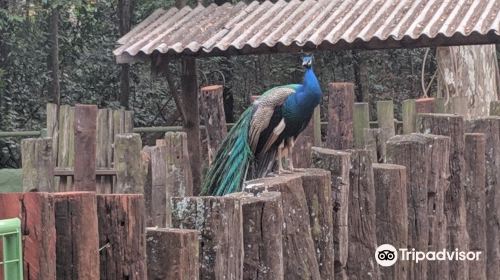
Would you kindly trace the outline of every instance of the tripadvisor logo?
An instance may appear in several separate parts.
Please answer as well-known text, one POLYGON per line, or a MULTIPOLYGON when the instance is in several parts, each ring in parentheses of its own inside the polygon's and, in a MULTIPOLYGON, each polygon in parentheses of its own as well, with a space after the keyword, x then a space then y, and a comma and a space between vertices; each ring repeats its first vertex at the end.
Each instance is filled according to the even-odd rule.
POLYGON ((413 261, 417 263, 424 260, 433 261, 447 260, 452 261, 476 261, 480 260, 481 251, 459 251, 457 248, 453 251, 449 251, 445 249, 438 251, 427 251, 429 252, 416 251, 414 248, 410 250, 406 248, 401 248, 397 249, 393 246, 389 244, 383 244, 376 249, 375 256, 376 262, 381 266, 387 267, 395 264, 398 259, 402 261, 413 261))

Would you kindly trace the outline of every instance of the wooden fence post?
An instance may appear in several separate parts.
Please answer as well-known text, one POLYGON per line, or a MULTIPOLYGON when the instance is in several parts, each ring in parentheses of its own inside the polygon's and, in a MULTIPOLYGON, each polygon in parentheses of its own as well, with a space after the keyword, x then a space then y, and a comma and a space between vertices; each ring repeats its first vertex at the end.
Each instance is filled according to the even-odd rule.
POLYGON ((54 190, 54 160, 52 147, 53 143, 51 138, 33 138, 31 139, 23 139, 21 142, 22 165, 23 191, 26 192, 32 191, 53 192, 54 190))
POLYGON ((486 279, 486 255, 487 247, 486 234, 487 230, 486 225, 486 199, 485 195, 486 175, 486 138, 484 134, 479 133, 473 134, 465 134, 465 174, 466 196, 467 218, 467 229, 470 240, 469 246, 471 250, 482 252, 478 260, 469 263, 469 279, 477 280, 486 279))
POLYGON ((367 150, 358 150, 350 150, 350 163, 349 180, 350 184, 349 189, 348 207, 349 211, 348 216, 348 227, 349 237, 347 270, 349 279, 361 279, 365 278, 369 275, 375 279, 379 279, 379 269, 374 261, 373 256, 377 246, 376 231, 376 216, 374 177, 373 173, 371 156, 367 150), (362 210, 358 205, 363 205, 362 210))
POLYGON ((201 231, 200 262, 200 279, 241 279, 243 271, 243 241, 241 205, 239 199, 228 197, 174 197, 172 200, 172 223, 175 228, 195 229, 201 231))
POLYGON ((153 226, 165 227, 171 224, 171 215, 170 198, 171 194, 169 194, 169 198, 167 202, 167 177, 166 173, 167 169, 166 163, 167 153, 166 145, 161 145, 152 147, 150 152, 151 156, 151 201, 150 205, 152 225, 153 226))
POLYGON ((52 148, 53 152, 54 164, 58 163, 57 162, 57 157, 59 134, 59 129, 58 118, 59 108, 57 104, 53 103, 47 103, 46 107, 46 111, 47 115, 46 119, 47 137, 53 138, 52 139, 52 148))
POLYGON ((310 167, 311 163, 311 149, 313 145, 314 141, 314 119, 311 119, 308 125, 304 131, 299 135, 295 142, 293 150, 292 157, 294 167, 299 168, 306 168, 310 167))
MULTIPOLYGON (((447 218, 448 236, 448 248, 451 252, 457 248, 463 251, 468 251, 468 240, 466 224, 466 209, 465 202, 464 173, 465 169, 464 154, 464 119, 462 116, 447 114, 419 114, 417 117, 417 129, 421 132, 447 136, 451 137, 450 162, 451 171, 450 176, 450 186, 448 190, 445 194, 445 213, 447 218)), ((468 262, 455 261, 450 263, 450 279, 462 279, 462 277, 468 278, 468 262)))
POLYGON ((387 140, 391 137, 391 132, 386 128, 366 128, 363 130, 364 134, 363 138, 364 140, 364 149, 369 150, 372 157, 372 161, 375 163, 379 162, 382 163, 386 161, 386 144, 387 140))
POLYGON ((487 279, 495 279, 500 273, 500 224, 496 221, 500 221, 500 131, 500 117, 490 117, 469 121, 467 124, 467 132, 484 133, 486 137, 486 181, 485 185, 486 195, 486 226, 487 230, 486 234, 487 246, 487 279))
POLYGON ((322 146, 322 138, 321 119, 321 105, 319 105, 315 108, 312 119, 313 125, 313 130, 314 146, 322 146))
POLYGON ((199 239, 200 232, 195 230, 164 228, 146 228, 147 252, 147 268, 149 280, 171 279, 188 280, 198 280, 200 268, 199 263, 199 239))
POLYGON ((74 184, 72 189, 76 191, 96 191, 96 140, 97 106, 93 105, 87 105, 77 104, 75 107, 75 118, 74 131, 75 147, 74 178, 74 184))
POLYGON ((354 147, 353 138, 353 126, 354 94, 354 84, 350 83, 331 83, 328 85, 329 89, 328 120, 326 145, 326 147, 339 150, 346 149, 350 149, 354 147))
POLYGON ((313 156, 313 166, 317 168, 321 168, 331 172, 331 178, 333 214, 333 231, 335 279, 339 279, 343 280, 347 279, 347 273, 346 269, 348 253, 348 207, 349 185, 350 153, 346 152, 327 149, 317 147, 313 147, 312 158, 313 156))
POLYGON ((99 279, 99 243, 96 198, 95 193, 85 192, 66 192, 53 194, 54 200, 56 235, 56 256, 57 270, 56 268, 57 279, 99 279))
POLYGON ((434 113, 435 107, 435 99, 433 98, 421 98, 415 100, 415 108, 416 114, 427 113, 434 113))
MULTIPOLYGON (((450 153, 450 137, 430 134, 422 135, 428 139, 428 146, 430 153, 430 158, 428 159, 429 171, 427 185, 427 211, 429 228, 428 251, 438 251, 447 248, 448 237, 447 222, 444 208, 445 206, 445 194, 449 187, 450 167, 449 157, 450 153)), ((441 260, 437 262, 433 261, 428 263, 427 272, 427 280, 440 280, 449 279, 449 262, 446 260, 441 260)))
MULTIPOLYGON (((408 248, 414 248, 419 251, 427 251, 429 235, 429 228, 427 210, 427 197, 428 193, 427 182, 430 168, 428 162, 430 155, 427 138, 418 134, 410 134, 406 135, 397 135, 391 138, 387 143, 387 162, 389 163, 401 165, 406 167, 408 180, 407 189, 408 229, 408 248)), ((414 262, 409 262, 408 267, 408 279, 426 279, 427 273, 427 262, 424 260, 417 264, 414 262)))
POLYGON ((302 183, 309 211, 309 217, 311 228, 311 233, 315 246, 316 257, 319 267, 321 279, 334 279, 334 246, 332 237, 333 233, 333 206, 332 201, 331 176, 330 172, 322 169, 308 169, 302 174, 302 183))
POLYGON ((219 85, 212 85, 212 86, 201 87, 201 107, 207 134, 208 158, 209 163, 211 163, 216 153, 227 134, 226 122, 224 110, 223 95, 223 86, 219 85))
MULTIPOLYGON (((112 111, 108 109, 99 109, 97 115, 97 120, 96 135, 97 139, 96 152, 96 168, 111 168, 113 160, 113 149, 114 137, 113 133, 112 120, 112 111)), ((98 183, 97 192, 102 193, 109 194, 113 192, 112 188, 113 184, 112 178, 108 176, 97 176, 97 185, 98 183)))
POLYGON ((394 111, 394 104, 392 100, 387 100, 383 101, 377 101, 376 104, 377 110, 377 114, 378 128, 384 129, 388 134, 388 135, 387 139, 393 136, 394 136, 395 132, 394 111))
POLYGON ((402 112, 403 130, 403 134, 408 134, 412 133, 416 131, 416 116, 415 99, 410 99, 408 100, 404 100, 402 103, 402 112))
MULTIPOLYGON (((74 167, 74 150, 75 152, 74 139, 75 134, 74 131, 74 108, 68 105, 61 105, 59 111, 59 135, 57 157, 57 167, 74 167)), ((72 189, 73 180, 73 176, 66 176, 64 177, 58 178, 58 184, 55 189, 57 191, 68 191, 72 189)))
POLYGON ((282 234, 282 229, 284 220, 283 215, 283 207, 281 201, 281 194, 278 192, 267 192, 254 195, 249 193, 241 192, 228 195, 237 198, 241 201, 243 220, 243 240, 244 244, 243 279, 247 280, 260 279, 277 280, 284 279, 282 234))
POLYGON ((244 191, 252 193, 259 193, 267 191, 276 191, 281 193, 284 220, 283 227, 283 244, 284 274, 287 279, 321 279, 320 275, 319 266, 316 258, 315 245, 311 233, 309 214, 307 202, 300 175, 297 173, 282 176, 265 178, 248 181, 244 191))
POLYGON ((370 128, 369 121, 369 103, 354 103, 353 125, 354 147, 360 149, 364 148, 364 141, 363 136, 365 128, 370 128))
MULTIPOLYGON (((386 164, 373 164, 373 168, 376 190, 376 219, 377 241, 379 245, 384 244, 390 244, 397 248, 407 248, 408 228, 407 201, 407 187, 406 168, 400 165, 386 164)), ((380 279, 406 279, 407 273, 407 266, 405 261, 400 261, 391 267, 380 267, 380 279)))
POLYGON ((145 224, 144 217, 144 199, 142 195, 133 194, 129 195, 97 195, 97 206, 98 226, 100 255, 100 279, 134 279, 138 280, 146 278, 145 224))
POLYGON ((139 134, 132 133, 116 134, 115 141, 114 161, 116 172, 116 186, 113 191, 116 193, 137 193, 144 194, 144 174, 141 157, 142 142, 139 134))
POLYGON ((34 192, 28 192, 24 193, 0 193, 0 219, 4 219, 17 217, 22 220, 23 244, 24 274, 25 279, 41 280, 48 279, 56 279, 56 237, 54 207, 53 199, 48 193, 34 192))
POLYGON ((184 132, 168 132, 165 134, 166 150, 166 183, 167 193, 166 204, 168 209, 170 203, 170 198, 173 197, 193 196, 193 179, 191 171, 187 140, 187 134, 184 132))

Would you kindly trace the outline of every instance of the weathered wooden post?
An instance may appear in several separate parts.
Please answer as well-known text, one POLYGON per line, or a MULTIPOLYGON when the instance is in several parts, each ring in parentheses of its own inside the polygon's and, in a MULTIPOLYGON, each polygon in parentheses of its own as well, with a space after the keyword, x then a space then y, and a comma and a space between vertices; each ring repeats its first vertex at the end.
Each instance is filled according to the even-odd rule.
POLYGON ((74 182, 72 190, 79 191, 96 191, 96 140, 97 106, 93 105, 87 105, 77 104, 75 107, 75 120, 74 128, 75 138, 74 152, 75 156, 74 169, 74 182))
POLYGON ((354 92, 354 84, 350 83, 332 83, 328 84, 329 90, 328 119, 327 136, 325 147, 340 150, 353 148, 353 119, 354 101, 355 97, 354 92))
POLYGON ((24 193, 0 193, 0 219, 4 219, 16 217, 22 219, 23 245, 24 273, 25 279, 41 280, 46 279, 56 279, 56 233, 54 207, 54 203, 52 197, 48 193, 36 192, 28 192, 24 193))
POLYGON ((369 276, 378 279, 379 277, 379 269, 374 261, 373 256, 377 246, 376 229, 376 216, 374 177, 373 173, 371 156, 367 150, 357 150, 350 150, 350 161, 349 180, 350 184, 349 188, 348 209, 348 227, 349 237, 347 270, 349 278, 356 279, 363 279, 369 276), (358 205, 363 205, 362 210, 358 205))
MULTIPOLYGON (((407 186, 406 169, 404 166, 391 164, 373 164, 373 168, 376 192, 376 223, 377 241, 379 245, 384 244, 390 244, 397 248, 407 248, 408 228, 407 201, 407 186)), ((407 263, 403 261, 399 261, 391 267, 380 267, 380 279, 406 279, 407 273, 407 263)))
POLYGON ((152 151, 154 147, 148 146, 144 146, 141 151, 141 160, 142 170, 144 173, 144 191, 143 196, 144 194, 145 214, 145 222, 147 227, 156 226, 153 222, 153 204, 152 200, 154 195, 157 200, 160 197, 161 200, 161 193, 155 193, 153 196, 153 187, 152 180, 153 182, 152 167, 152 151))
POLYGON ((200 271, 199 258, 200 251, 199 246, 199 239, 200 232, 195 230, 164 228, 146 228, 147 259, 147 279, 152 280, 177 279, 182 280, 198 280, 200 271))
MULTIPOLYGON (((55 166, 62 168, 66 167, 70 168, 74 166, 74 156, 75 148, 74 135, 75 137, 74 128, 74 108, 68 105, 61 105, 59 111, 59 135, 57 157, 57 165, 55 166)), ((58 186, 54 189, 57 191, 68 191, 72 189, 73 180, 73 176, 60 177, 58 186)))
POLYGON ((370 128, 369 123, 369 103, 354 103, 353 125, 354 147, 360 149, 364 148, 364 141, 363 137, 365 128, 370 128))
POLYGON ((490 116, 500 116, 500 101, 491 101, 490 104, 490 116))
POLYGON ((333 233, 333 206, 332 201, 331 176, 330 172, 322 169, 307 169, 302 175, 302 183, 308 207, 312 238, 314 242, 317 262, 318 262, 321 279, 334 279, 334 246, 332 237, 333 233))
MULTIPOLYGON (((108 109, 99 109, 97 115, 97 124, 96 133, 97 137, 96 154, 96 168, 111 168, 113 160, 113 145, 114 141, 112 115, 112 111, 108 109)), ((108 194, 112 193, 112 187, 113 181, 110 176, 97 176, 97 185, 98 183, 97 192, 102 193, 108 194)))
POLYGON ((200 279, 241 279, 243 271, 243 241, 241 204, 238 199, 230 197, 174 197, 172 200, 172 224, 174 228, 195 229, 201 231, 200 260, 200 279))
POLYGON ((249 181, 243 191, 254 193, 260 193, 266 191, 275 191, 281 193, 281 202, 283 206, 283 214, 284 218, 283 229, 283 245, 284 275, 286 275, 286 279, 321 279, 320 273, 315 251, 315 245, 311 235, 310 222, 310 217, 306 198, 302 184, 302 180, 300 174, 296 173, 287 175, 270 178, 265 178, 249 181))
POLYGON ((247 192, 241 192, 228 195, 237 198, 241 201, 243 220, 243 241, 244 249, 243 272, 243 279, 248 280, 259 279, 280 280, 284 279, 283 257, 283 235, 282 231, 284 219, 283 216, 283 207, 281 201, 281 194, 277 192, 268 192, 260 193, 255 195, 247 192))
POLYGON ((99 242, 100 250, 99 254, 100 258, 100 279, 146 279, 146 257, 144 207, 144 199, 142 195, 133 194, 129 195, 111 195, 97 195, 97 209, 99 242))
POLYGON ((332 201, 333 209, 333 231, 335 279, 347 279, 347 273, 346 269, 348 252, 348 208, 349 184, 350 154, 347 152, 321 148, 317 147, 313 147, 313 166, 327 170, 331 172, 332 201))
POLYGON ((415 100, 415 108, 416 114, 427 113, 434 113, 435 107, 435 99, 433 98, 421 98, 415 100))
POLYGON ((500 117, 496 116, 469 121, 467 124, 467 131, 475 133, 484 133, 486 137, 486 147, 485 151, 486 163, 486 181, 485 185, 486 207, 486 226, 487 230, 486 234, 487 256, 487 279, 495 279, 500 273, 500 224, 496 221, 500 220, 500 142, 500 117))
POLYGON ((54 164, 58 163, 57 162, 57 157, 59 134, 59 129, 58 116, 59 108, 57 104, 53 103, 47 103, 46 108, 46 112, 47 116, 46 119, 47 137, 53 138, 52 139, 52 148, 53 152, 54 164))
MULTIPOLYGON (((408 180, 407 187, 408 231, 408 248, 414 248, 417 250, 425 252, 427 250, 429 235, 429 225, 427 211, 427 199, 428 191, 427 182, 430 168, 428 162, 430 155, 428 144, 428 139, 422 135, 416 134, 409 134, 407 135, 398 135, 391 138, 387 143, 387 162, 389 163, 401 165, 406 167, 408 180)), ((414 262, 409 262, 408 267, 408 279, 425 279, 427 275, 427 262, 424 260, 417 264, 414 262)))
POLYGON ((395 132, 394 111, 394 104, 392 100, 387 100, 383 101, 378 101, 376 102, 377 110, 377 114, 378 128, 384 129, 384 132, 388 134, 387 139, 393 136, 394 136, 395 132))
MULTIPOLYGON (((417 129, 421 132, 447 136, 451 137, 450 162, 451 171, 450 176, 450 186, 445 195, 445 213, 447 218, 448 236, 448 248, 451 252, 457 248, 462 251, 468 251, 468 240, 466 224, 466 211, 465 200, 464 175, 465 168, 464 155, 464 119, 462 116, 447 114, 419 114, 417 118, 417 129)), ((468 270, 467 266, 468 262, 456 262, 450 262, 450 278, 455 279, 468 278, 468 270)))
POLYGON ((314 119, 311 119, 308 125, 304 131, 299 135, 295 142, 293 150, 292 157, 294 167, 299 168, 306 168, 310 167, 311 163, 311 149, 313 145, 314 141, 314 119))
POLYGON ((364 149, 368 150, 372 157, 372 161, 376 163, 378 162, 382 163, 386 161, 386 143, 389 138, 393 136, 390 131, 386 128, 366 128, 362 131, 364 132, 363 138, 364 142, 364 149))
POLYGON ((465 182, 466 196, 467 218, 467 229, 470 240, 469 249, 481 253, 478 260, 469 262, 469 279, 486 279, 486 255, 487 247, 486 234, 487 230, 486 225, 486 199, 485 195, 486 191, 485 187, 486 183, 486 138, 484 134, 480 133, 475 133, 471 134, 465 134, 465 182))
POLYGON ((403 130, 403 134, 408 134, 412 133, 416 131, 416 114, 415 99, 407 99, 409 100, 404 100, 402 103, 402 112, 403 130))
POLYGON ((150 149, 151 161, 151 200, 150 204, 151 216, 151 226, 164 227, 171 224, 171 218, 170 195, 167 203, 167 167, 166 165, 167 151, 165 143, 161 143, 164 145, 158 145, 150 149))
POLYGON ((144 174, 141 157, 142 142, 139 134, 130 133, 116 135, 115 140, 114 161, 116 172, 116 185, 114 188, 114 193, 144 193, 144 174))
MULTIPOLYGON (((430 134, 425 134, 424 136, 428 141, 428 146, 430 153, 430 158, 428 159, 429 169, 427 184, 427 207, 429 228, 428 251, 438 251, 447 248, 448 233, 446 216, 444 211, 445 203, 445 194, 449 187, 450 167, 449 157, 450 153, 450 137, 430 134)), ((449 279, 449 262, 446 260, 434 261, 428 263, 427 274, 427 280, 435 280, 449 279)))
POLYGON ((22 165, 23 181, 23 191, 27 192, 31 191, 54 192, 54 166, 53 149, 52 147, 53 143, 51 138, 33 138, 31 139, 23 139, 21 142, 22 165))
POLYGON ((54 200, 56 236, 56 259, 57 267, 56 269, 57 279, 99 279, 99 243, 96 198, 95 193, 87 192, 67 192, 63 193, 55 193, 53 196, 54 200))
POLYGON ((223 95, 223 86, 219 85, 212 85, 201 88, 201 109, 203 116, 207 134, 208 154, 209 163, 211 163, 217 151, 227 134, 226 122, 224 110, 223 95))

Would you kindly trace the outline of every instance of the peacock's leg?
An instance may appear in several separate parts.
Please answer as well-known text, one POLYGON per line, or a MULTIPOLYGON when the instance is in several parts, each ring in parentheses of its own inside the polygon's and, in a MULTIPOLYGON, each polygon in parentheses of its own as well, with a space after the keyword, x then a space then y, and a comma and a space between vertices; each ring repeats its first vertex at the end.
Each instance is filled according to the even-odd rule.
POLYGON ((295 145, 295 140, 292 138, 294 137, 291 137, 287 139, 288 155, 287 162, 288 160, 288 170, 292 172, 298 171, 302 171, 305 169, 299 168, 295 168, 293 164, 293 157, 292 157, 294 145, 295 145))
POLYGON ((277 156, 276 160, 278 161, 278 175, 279 175, 283 174, 285 170, 284 170, 282 162, 282 158, 283 144, 280 144, 278 148, 277 156))

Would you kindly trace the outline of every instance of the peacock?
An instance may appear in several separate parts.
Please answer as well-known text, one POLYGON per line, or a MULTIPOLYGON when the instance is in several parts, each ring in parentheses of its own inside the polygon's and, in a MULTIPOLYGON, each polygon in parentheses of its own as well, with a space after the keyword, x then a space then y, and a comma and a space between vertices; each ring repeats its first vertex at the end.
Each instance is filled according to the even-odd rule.
POLYGON ((285 172, 294 172, 294 167, 290 159, 287 171, 283 168, 282 159, 290 156, 293 151, 294 142, 299 134, 306 128, 313 114, 314 109, 321 102, 322 92, 318 80, 313 70, 313 55, 303 55, 302 64, 305 69, 303 84, 292 84, 275 87, 263 93, 242 115, 230 131, 221 145, 211 166, 207 172, 203 182, 201 195, 207 195, 220 196, 231 193, 241 191, 244 181, 267 176, 275 167, 275 161, 277 164, 278 174, 285 172))

